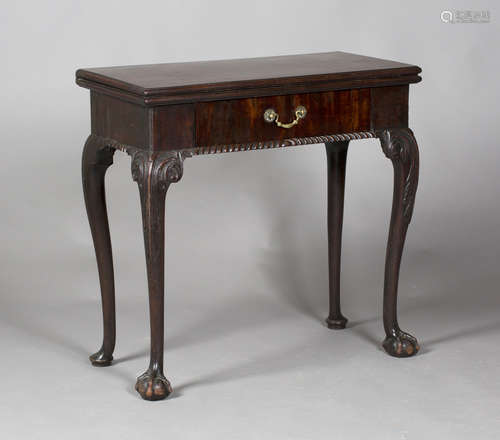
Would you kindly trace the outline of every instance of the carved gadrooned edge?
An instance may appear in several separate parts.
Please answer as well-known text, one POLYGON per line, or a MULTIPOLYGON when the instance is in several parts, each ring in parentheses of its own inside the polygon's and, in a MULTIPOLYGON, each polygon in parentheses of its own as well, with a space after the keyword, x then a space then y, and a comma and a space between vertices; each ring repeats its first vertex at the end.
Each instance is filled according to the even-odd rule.
POLYGON ((267 141, 251 143, 208 146, 197 147, 191 150, 193 155, 215 154, 220 153, 244 151, 268 149, 280 148, 303 145, 324 143, 331 142, 347 141, 361 139, 373 138, 377 137, 376 133, 372 131, 364 131, 362 132, 358 132, 330 135, 300 138, 292 138, 284 140, 267 141))
POLYGON ((125 152, 132 157, 132 177, 140 184, 150 172, 166 185, 179 181, 183 173, 183 162, 185 158, 195 155, 215 154, 220 153, 270 149, 312 144, 336 142, 374 138, 379 136, 373 131, 358 132, 289 139, 241 144, 236 144, 204 146, 174 151, 166 151, 152 152, 119 142, 113 139, 91 135, 93 141, 102 145, 103 150, 111 152, 111 162, 113 150, 119 150, 125 152))
MULTIPOLYGON (((267 141, 250 143, 234 144, 228 144, 208 146, 202 146, 188 149, 184 149, 173 152, 159 152, 155 154, 169 155, 171 153, 180 154, 180 159, 184 160, 186 158, 195 155, 200 155, 233 152, 268 149, 281 148, 304 145, 355 140, 360 139, 378 138, 377 132, 372 131, 357 132, 300 138, 292 138, 283 140, 267 141)), ((103 145, 128 153, 132 157, 138 154, 144 153, 149 154, 154 154, 142 149, 116 141, 112 139, 91 135, 99 140, 103 145)))
POLYGON ((408 225, 412 217, 416 192, 418 184, 419 164, 419 158, 418 147, 412 131, 408 128, 402 128, 400 129, 391 129, 379 131, 376 134, 380 141, 384 153, 393 163, 395 167, 401 165, 405 171, 405 179, 403 191, 403 217, 408 225))

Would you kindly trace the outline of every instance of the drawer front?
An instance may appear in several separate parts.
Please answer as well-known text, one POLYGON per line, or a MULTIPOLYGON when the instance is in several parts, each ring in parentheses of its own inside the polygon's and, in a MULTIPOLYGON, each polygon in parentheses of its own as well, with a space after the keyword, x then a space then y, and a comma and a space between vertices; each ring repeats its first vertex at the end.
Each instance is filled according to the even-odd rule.
POLYGON ((370 129, 370 89, 354 89, 319 93, 275 96, 245 99, 197 103, 195 111, 196 128, 195 141, 196 146, 225 145, 289 139, 362 131, 370 129), (264 118, 264 114, 267 109, 274 109, 279 116, 279 122, 288 123, 295 119, 295 110, 299 105, 306 108, 307 112, 304 118, 299 119, 298 123, 289 129, 277 126, 275 122, 267 122, 264 118))

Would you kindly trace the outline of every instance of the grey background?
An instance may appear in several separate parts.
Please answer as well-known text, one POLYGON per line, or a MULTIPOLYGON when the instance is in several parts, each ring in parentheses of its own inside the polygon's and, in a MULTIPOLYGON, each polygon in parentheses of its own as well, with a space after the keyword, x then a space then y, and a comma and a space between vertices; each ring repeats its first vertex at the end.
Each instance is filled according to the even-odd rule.
POLYGON ((1 158, 0 349, 0 427, 2 438, 164 438, 301 439, 348 439, 495 438, 499 431, 500 375, 500 299, 498 139, 499 8, 496 2, 306 1, 86 1, 3 2, 0 18, 2 154, 1 158), (404 361, 387 357, 378 346, 383 337, 381 314, 384 258, 392 191, 392 167, 375 140, 353 142, 349 153, 343 250, 343 309, 351 324, 344 332, 331 332, 321 323, 327 312, 326 168, 323 145, 259 152, 220 155, 186 160, 183 180, 171 188, 167 197, 167 306, 166 369, 176 391, 170 400, 152 404, 141 401, 133 389, 135 377, 147 367, 149 338, 145 270, 138 192, 130 177, 129 158, 118 152, 107 177, 108 201, 115 260, 118 328, 115 366, 105 369, 92 369, 86 357, 101 344, 101 318, 97 273, 81 191, 79 155, 89 129, 89 92, 74 85, 74 70, 81 67, 247 57, 341 50, 421 65, 423 81, 410 89, 410 122, 421 148, 421 177, 413 223, 410 227, 400 280, 400 322, 420 339, 423 348, 419 356, 404 361), (443 24, 440 19, 442 9, 490 10, 490 24, 443 24))

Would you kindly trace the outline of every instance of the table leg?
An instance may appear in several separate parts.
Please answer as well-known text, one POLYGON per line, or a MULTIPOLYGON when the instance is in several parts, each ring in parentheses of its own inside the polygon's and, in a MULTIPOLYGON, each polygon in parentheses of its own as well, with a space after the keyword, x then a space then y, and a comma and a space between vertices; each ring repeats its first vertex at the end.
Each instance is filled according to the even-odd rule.
POLYGON ((165 152, 151 153, 143 151, 138 151, 133 154, 132 165, 132 177, 138 183, 141 201, 147 272, 148 281, 151 340, 150 363, 146 372, 138 377, 135 388, 145 400, 158 400, 166 398, 172 391, 170 383, 163 374, 164 328, 164 237, 165 201, 166 193, 170 184, 179 181, 183 173, 182 157, 181 153, 165 152))
POLYGON ((419 167, 419 157, 418 146, 411 130, 407 128, 386 130, 376 133, 380 139, 382 148, 386 156, 392 161, 394 169, 394 187, 392 211, 386 257, 383 313, 384 325, 386 336, 383 346, 387 353, 396 357, 408 357, 417 353, 419 349, 418 341, 409 334, 402 331, 399 327, 397 319, 397 298, 400 264, 407 230, 412 216, 416 191, 418 183, 419 167))
POLYGON ((329 270, 329 315, 326 321, 328 328, 333 329, 344 329, 348 320, 341 314, 340 299, 341 248, 344 204, 344 196, 347 153, 349 141, 326 143, 328 183, 328 211, 327 215, 328 219, 328 248, 329 270))
POLYGON ((106 145, 102 139, 90 134, 84 147, 82 159, 82 178, 85 202, 96 255, 101 291, 104 328, 103 342, 99 351, 90 356, 91 363, 96 366, 108 366, 112 362, 116 336, 115 317, 115 294, 112 252, 107 213, 105 195, 105 174, 107 169, 113 162, 114 149, 106 145))

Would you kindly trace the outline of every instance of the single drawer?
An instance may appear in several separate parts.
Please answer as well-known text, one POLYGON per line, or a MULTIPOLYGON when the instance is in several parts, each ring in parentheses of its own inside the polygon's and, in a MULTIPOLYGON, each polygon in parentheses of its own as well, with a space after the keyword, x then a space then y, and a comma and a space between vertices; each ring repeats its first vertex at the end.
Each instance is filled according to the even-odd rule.
MULTIPOLYGON (((202 146, 224 145, 290 139, 370 130, 370 89, 353 89, 318 93, 275 96, 245 99, 196 103, 195 111, 195 145, 202 146), (278 115, 278 121, 284 125, 296 119, 296 110, 300 106, 306 110, 305 116, 298 119, 296 124, 288 128, 278 126, 275 120, 268 122, 264 117, 266 110, 271 109, 278 115)), ((277 115, 269 114, 271 120, 277 115)))

